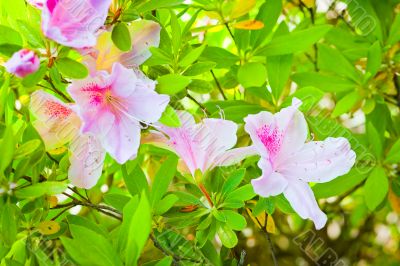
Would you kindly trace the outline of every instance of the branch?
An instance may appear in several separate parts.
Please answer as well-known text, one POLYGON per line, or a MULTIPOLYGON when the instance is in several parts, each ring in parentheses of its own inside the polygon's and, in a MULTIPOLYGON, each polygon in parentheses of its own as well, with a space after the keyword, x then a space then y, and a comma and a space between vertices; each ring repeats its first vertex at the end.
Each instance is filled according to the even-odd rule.
POLYGON ((227 101, 227 97, 226 97, 220 84, 213 71, 214 70, 210 70, 211 73, 218 88, 221 94, 225 101, 226 99, 227 101))

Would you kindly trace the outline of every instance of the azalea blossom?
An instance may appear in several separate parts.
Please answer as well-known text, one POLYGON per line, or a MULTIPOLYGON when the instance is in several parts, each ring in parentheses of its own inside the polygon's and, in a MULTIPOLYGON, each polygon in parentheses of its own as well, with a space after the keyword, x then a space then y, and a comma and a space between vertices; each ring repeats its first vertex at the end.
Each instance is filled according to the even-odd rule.
POLYGON ((8 72, 13 74, 17 76, 18 77, 22 78, 28 75, 37 71, 40 65, 40 61, 37 55, 32 51, 28 49, 22 49, 17 52, 13 54, 11 58, 4 64, 4 66, 8 72))
POLYGON ((96 33, 100 27, 102 27, 108 14, 108 10, 112 0, 46 0, 42 10, 42 30, 46 37, 66 46, 77 48, 90 47, 96 45, 96 33))
POLYGON ((231 121, 222 119, 208 118, 204 119, 200 122, 196 124, 192 115, 183 111, 178 113, 182 124, 179 128, 168 127, 161 125, 158 128, 160 132, 154 132, 143 141, 146 143, 151 143, 171 150, 179 155, 184 164, 180 164, 180 168, 181 172, 189 172, 194 177, 197 169, 204 173, 218 166, 227 166, 238 162, 248 156, 254 154, 254 150, 250 147, 239 148, 231 149, 236 145, 237 139, 236 133, 238 125, 231 121))
POLYGON ((155 92, 155 82, 149 79, 144 76, 124 67, 120 63, 115 63, 112 68, 111 74, 105 71, 97 72, 94 76, 81 80, 74 80, 67 90, 78 105, 78 113, 83 122, 82 133, 91 133, 97 137, 101 142, 104 148, 118 163, 122 164, 135 157, 140 143, 141 123, 148 124, 158 121, 166 107, 169 101, 169 96, 165 95, 161 95, 155 92))
POLYGON ((160 40, 160 34, 161 28, 159 24, 153 21, 145 20, 139 20, 131 23, 128 27, 130 34, 132 47, 129 52, 124 52, 117 48, 112 41, 111 32, 107 31, 103 31, 99 36, 97 41, 97 45, 94 47, 82 50, 84 57, 84 61, 92 72, 98 70, 105 70, 110 71, 114 63, 118 62, 127 68, 134 68, 140 65, 151 56, 150 47, 158 47, 160 40))
POLYGON ((297 99, 293 99, 292 106, 283 109, 277 113, 261 112, 255 115, 250 115, 245 118, 245 129, 252 139, 254 148, 261 157, 258 165, 262 171, 261 177, 251 180, 255 192, 264 197, 274 196, 283 193, 295 211, 304 219, 312 219, 317 229, 322 228, 326 223, 327 217, 320 209, 308 182, 323 183, 345 174, 351 169, 355 162, 355 154, 346 138, 328 138, 323 141, 306 141, 308 133, 307 123, 303 115, 298 109, 302 102, 297 99))
POLYGON ((36 118, 33 125, 40 135, 44 142, 46 150, 52 150, 69 143, 70 157, 69 155, 70 165, 68 172, 68 176, 72 184, 78 187, 89 189, 95 185, 100 177, 102 172, 103 164, 105 157, 105 152, 97 138, 90 134, 80 134, 81 120, 74 110, 73 105, 68 105, 62 102, 54 96, 41 90, 34 92, 31 96, 30 110, 36 118))

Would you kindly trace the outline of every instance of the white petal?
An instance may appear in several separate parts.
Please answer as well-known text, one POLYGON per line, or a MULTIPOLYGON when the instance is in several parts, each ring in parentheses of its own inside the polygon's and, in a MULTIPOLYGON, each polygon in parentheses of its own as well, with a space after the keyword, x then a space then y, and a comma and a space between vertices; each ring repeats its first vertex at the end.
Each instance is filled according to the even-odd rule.
POLYGON ((140 126, 136 120, 133 120, 123 116, 117 120, 113 122, 111 129, 105 137, 100 140, 105 150, 120 164, 122 164, 136 155, 140 144, 140 133, 141 129, 140 126))
POLYGON ((292 177, 303 180, 307 182, 316 182, 320 183, 324 182, 328 182, 337 177, 346 174, 351 169, 355 162, 356 157, 355 153, 351 149, 350 145, 347 139, 343 138, 328 138, 324 141, 316 141, 310 142, 304 145, 303 148, 290 158, 289 158, 287 162, 279 166, 279 171, 284 175, 288 177, 292 177))
POLYGON ((102 173, 103 164, 105 157, 105 152, 100 143, 94 136, 87 134, 78 136, 71 144, 70 147, 71 154, 69 159, 71 164, 68 172, 68 176, 70 180, 73 185, 82 188, 89 189, 95 185, 100 177, 102 173))
POLYGON ((305 182, 297 180, 290 180, 284 192, 284 195, 290 203, 292 207, 301 218, 306 219, 311 219, 314 223, 317 230, 318 230, 324 227, 327 221, 327 215, 321 211, 319 207, 312 191, 308 184, 305 182))
POLYGON ((229 150, 226 152, 218 159, 217 164, 219 166, 228 166, 236 164, 248 157, 256 155, 258 155, 258 152, 254 145, 251 146, 236 148, 229 150))
POLYGON ((33 122, 33 125, 40 135, 44 142, 47 150, 54 149, 63 145, 72 140, 79 132, 81 125, 80 119, 71 107, 64 103, 54 96, 41 90, 38 90, 31 95, 30 109, 32 113, 37 119, 37 120, 33 122))
POLYGON ((281 194, 285 189, 288 185, 288 183, 284 176, 279 173, 272 171, 272 167, 270 163, 263 158, 262 157, 258 164, 258 165, 262 170, 262 174, 259 178, 251 180, 251 183, 256 194, 260 195, 264 197, 275 196, 281 194))

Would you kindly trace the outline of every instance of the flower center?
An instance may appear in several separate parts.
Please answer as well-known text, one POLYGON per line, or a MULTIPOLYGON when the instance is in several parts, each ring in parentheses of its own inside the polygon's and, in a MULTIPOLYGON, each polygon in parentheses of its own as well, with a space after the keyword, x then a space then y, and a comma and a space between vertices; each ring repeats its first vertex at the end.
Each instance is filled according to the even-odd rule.
POLYGON ((280 149, 282 142, 283 137, 282 134, 276 126, 271 127, 271 125, 265 125, 257 129, 256 133, 260 140, 266 148, 268 151, 271 158, 274 158, 278 153, 280 149))

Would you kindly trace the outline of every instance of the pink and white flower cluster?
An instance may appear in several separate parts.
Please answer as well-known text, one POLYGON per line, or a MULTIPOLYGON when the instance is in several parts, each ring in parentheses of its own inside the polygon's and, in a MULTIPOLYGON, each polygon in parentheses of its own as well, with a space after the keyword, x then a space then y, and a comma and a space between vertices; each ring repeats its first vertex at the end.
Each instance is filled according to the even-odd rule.
MULTIPOLYGON (((244 118, 245 128, 253 143, 250 147, 234 148, 237 141, 236 131, 239 125, 224 119, 207 118, 196 124, 192 115, 186 112, 178 113, 183 126, 177 128, 168 127, 157 123, 169 102, 169 96, 158 94, 155 90, 155 83, 138 70, 132 70, 151 56, 148 47, 158 46, 160 38, 160 27, 157 23, 145 20, 133 22, 130 26, 132 41, 132 49, 128 52, 122 52, 111 43, 110 32, 101 29, 107 16, 111 0, 42 0, 36 6, 42 9, 42 30, 47 37, 61 44, 79 49, 84 55, 84 63, 90 68, 90 76, 83 80, 72 80, 67 90, 75 103, 66 104, 44 91, 37 91, 32 95, 31 110, 37 119, 34 124, 44 141, 47 149, 53 149, 69 143, 71 164, 68 175, 73 185, 85 188, 94 187, 101 175, 106 152, 120 164, 136 157, 141 141, 141 124, 152 125, 158 130, 145 137, 144 142, 149 142, 170 149, 181 157, 180 170, 193 176, 199 171, 204 174, 218 166, 225 166, 237 163, 249 156, 256 155, 260 156, 258 164, 263 174, 251 182, 255 192, 262 197, 276 196, 283 193, 293 208, 302 218, 313 220, 318 230, 325 225, 327 217, 320 209, 308 183, 327 182, 348 172, 355 162, 355 154, 346 138, 329 138, 323 141, 307 141, 308 129, 304 116, 298 109, 301 104, 300 100, 294 99, 292 105, 275 114, 263 112, 244 118)), ((38 59, 31 53, 23 52, 20 61, 12 58, 7 64, 7 69, 20 77, 38 67, 38 59)))

